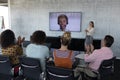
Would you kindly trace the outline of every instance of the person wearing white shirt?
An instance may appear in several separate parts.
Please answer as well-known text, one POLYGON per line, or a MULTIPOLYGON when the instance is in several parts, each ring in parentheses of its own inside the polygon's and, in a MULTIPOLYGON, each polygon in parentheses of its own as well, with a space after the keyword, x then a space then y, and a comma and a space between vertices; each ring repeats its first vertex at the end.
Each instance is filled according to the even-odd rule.
POLYGON ((93 47, 93 43, 92 45, 93 41, 94 28, 94 22, 92 21, 90 21, 88 28, 85 30, 86 34, 85 45, 86 53, 88 53, 92 52, 94 48, 93 47), (91 50, 92 50, 92 51, 91 52, 91 50))

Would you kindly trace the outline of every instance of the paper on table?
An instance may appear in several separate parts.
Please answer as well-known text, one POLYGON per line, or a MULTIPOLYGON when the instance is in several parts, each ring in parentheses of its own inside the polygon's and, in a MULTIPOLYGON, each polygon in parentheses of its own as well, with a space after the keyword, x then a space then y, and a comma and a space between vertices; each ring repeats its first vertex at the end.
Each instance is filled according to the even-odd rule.
POLYGON ((78 54, 76 57, 75 55, 75 58, 84 59, 84 53, 80 53, 82 54, 78 54))

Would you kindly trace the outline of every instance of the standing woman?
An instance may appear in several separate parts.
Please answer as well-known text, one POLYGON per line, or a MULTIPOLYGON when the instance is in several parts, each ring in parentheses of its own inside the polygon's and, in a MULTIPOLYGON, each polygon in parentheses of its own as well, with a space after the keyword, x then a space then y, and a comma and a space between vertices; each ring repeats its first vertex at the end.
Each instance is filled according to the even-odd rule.
POLYGON ((88 53, 88 54, 92 52, 94 48, 93 45, 93 40, 94 28, 94 23, 95 22, 91 21, 90 20, 88 28, 85 30, 86 34, 85 45, 86 53, 88 53))

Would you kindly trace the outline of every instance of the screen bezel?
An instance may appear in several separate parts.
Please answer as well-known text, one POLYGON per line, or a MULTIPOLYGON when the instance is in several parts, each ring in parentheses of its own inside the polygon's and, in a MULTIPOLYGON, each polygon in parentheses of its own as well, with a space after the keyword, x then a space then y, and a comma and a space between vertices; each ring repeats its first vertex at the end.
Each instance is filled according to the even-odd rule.
MULTIPOLYGON (((69 30, 71 31, 69 32, 81 32, 82 28, 81 29, 82 21, 82 12, 49 12, 49 31, 60 31, 61 33, 61 30, 57 30, 51 29, 51 14, 56 14, 57 16, 56 17, 56 21, 57 21, 58 16, 58 15, 63 14, 67 15, 68 14, 79 14, 79 26, 80 30, 76 31, 69 30)), ((57 24, 59 22, 56 22, 56 26, 57 25, 60 26, 57 24)), ((69 17, 68 16, 68 18, 69 18, 69 17)))

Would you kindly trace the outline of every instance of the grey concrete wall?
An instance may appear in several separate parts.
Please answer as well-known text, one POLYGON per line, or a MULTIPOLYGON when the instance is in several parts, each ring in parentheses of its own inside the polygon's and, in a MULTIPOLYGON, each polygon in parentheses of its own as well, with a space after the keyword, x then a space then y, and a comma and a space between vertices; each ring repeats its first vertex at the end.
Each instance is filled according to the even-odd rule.
POLYGON ((79 38, 83 38, 85 37, 85 33, 84 31, 85 29, 88 25, 89 21, 93 20, 95 23, 95 33, 94 38, 97 39, 102 39, 105 35, 109 34, 115 37, 115 42, 112 48, 116 56, 120 56, 120 42, 119 44, 120 35, 119 37, 120 31, 120 0, 10 0, 10 5, 11 23, 11 27, 15 32, 17 36, 20 35, 25 36, 27 40, 29 40, 29 36, 36 30, 43 30, 46 32, 47 36, 58 36, 62 34, 62 32, 50 31, 49 30, 49 12, 70 12, 82 12, 82 31, 80 32, 72 32, 72 37, 79 38))

